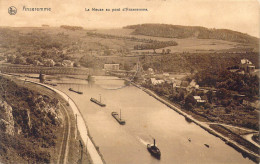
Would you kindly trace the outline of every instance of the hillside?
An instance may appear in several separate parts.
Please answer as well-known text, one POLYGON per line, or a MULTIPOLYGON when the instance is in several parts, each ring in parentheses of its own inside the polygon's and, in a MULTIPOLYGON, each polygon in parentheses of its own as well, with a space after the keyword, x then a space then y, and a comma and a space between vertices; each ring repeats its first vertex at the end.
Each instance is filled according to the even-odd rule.
POLYGON ((75 30, 53 27, 44 28, 40 27, 20 27, 0 28, 0 62, 24 65, 31 65, 53 67, 61 67, 63 62, 68 60, 75 62, 74 67, 103 68, 103 63, 119 63, 121 69, 131 69, 139 57, 143 56, 147 57, 143 64, 147 68, 151 67, 159 71, 161 70, 173 72, 180 71, 190 71, 191 69, 200 70, 210 67, 214 68, 221 67, 227 67, 231 64, 237 64, 241 59, 246 58, 253 62, 258 69, 258 58, 259 46, 256 44, 250 44, 250 37, 252 43, 255 38, 241 33, 228 30, 219 30, 227 39, 221 40, 215 38, 222 36, 211 30, 203 27, 173 26, 175 25, 143 25, 127 26, 128 29, 124 28, 118 29, 75 30), (229 41, 233 38, 228 38, 229 34, 241 39, 248 40, 248 43, 244 43, 229 41), (216 35, 211 37, 216 39, 201 39, 206 37, 206 31, 216 35), (170 36, 179 38, 166 38, 165 35, 173 33, 170 36), (163 66, 161 66, 160 55, 163 55, 163 66), (138 35, 131 35, 138 32, 138 35))
POLYGON ((194 37, 200 39, 213 39, 229 41, 234 42, 243 43, 258 44, 258 38, 250 36, 250 35, 239 32, 226 29, 209 29, 204 27, 196 26, 182 26, 178 25, 158 24, 142 24, 140 25, 132 25, 124 27, 124 28, 129 29, 134 29, 133 33, 131 34, 137 35, 156 36, 156 37, 177 38, 187 38, 194 37))
POLYGON ((208 69, 213 70, 217 70, 230 67, 235 66, 239 64, 241 59, 247 58, 248 59, 255 65, 258 70, 259 66, 259 57, 258 53, 251 53, 241 54, 233 53, 215 53, 204 55, 206 54, 200 53, 178 53, 180 54, 175 54, 160 56, 148 56, 142 57, 140 61, 142 62, 143 69, 146 70, 149 68, 153 68, 154 70, 168 72, 191 72, 195 70, 199 71, 200 70, 206 70, 208 69))
POLYGON ((57 99, 53 99, 49 97, 27 89, 27 88, 19 86, 10 79, 0 76, 0 82, 1 86, 0 91, 0 157, 0 163, 51 163, 54 158, 56 158, 55 150, 58 136, 61 134, 61 127, 62 121, 59 109, 59 102, 57 99))

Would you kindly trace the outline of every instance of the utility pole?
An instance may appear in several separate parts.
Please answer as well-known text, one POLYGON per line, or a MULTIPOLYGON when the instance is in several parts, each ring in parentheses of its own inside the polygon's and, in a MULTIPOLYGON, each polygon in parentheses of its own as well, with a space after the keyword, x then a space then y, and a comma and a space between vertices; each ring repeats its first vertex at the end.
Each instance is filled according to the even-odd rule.
POLYGON ((83 156, 83 145, 80 139, 79 142, 81 150, 79 151, 81 151, 80 158, 79 162, 80 160, 80 164, 84 163, 82 162, 83 156))
POLYGON ((77 125, 77 114, 75 114, 76 121, 75 119, 76 123, 75 121, 75 126, 76 124, 75 129, 75 140, 77 137, 77 128, 78 130, 77 125))
POLYGON ((86 154, 88 151, 88 147, 87 149, 88 143, 88 139, 87 137, 86 148, 86 154))
POLYGON ((121 108, 120 110, 120 121, 121 119, 121 108))

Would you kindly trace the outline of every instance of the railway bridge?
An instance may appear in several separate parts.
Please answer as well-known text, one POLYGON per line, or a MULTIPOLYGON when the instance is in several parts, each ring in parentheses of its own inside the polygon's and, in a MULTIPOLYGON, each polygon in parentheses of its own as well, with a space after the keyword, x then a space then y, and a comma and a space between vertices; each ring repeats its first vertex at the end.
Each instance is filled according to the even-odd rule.
POLYGON ((52 75, 55 74, 59 74, 76 75, 89 75, 89 70, 88 68, 84 68, 66 67, 45 67, 39 66, 21 65, 0 65, 0 71, 3 73, 30 73, 41 74, 39 73, 52 75))

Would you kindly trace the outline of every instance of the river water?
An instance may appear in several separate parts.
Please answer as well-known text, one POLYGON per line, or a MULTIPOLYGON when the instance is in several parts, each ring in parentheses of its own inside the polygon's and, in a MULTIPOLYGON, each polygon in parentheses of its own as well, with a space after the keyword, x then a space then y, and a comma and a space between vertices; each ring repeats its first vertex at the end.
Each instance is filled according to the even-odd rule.
POLYGON ((152 164, 163 163, 167 164, 178 163, 196 163, 200 164, 219 163, 225 163, 229 164, 234 163, 254 163, 243 156, 218 138, 212 135, 193 123, 187 122, 184 117, 139 89, 133 86, 124 87, 124 81, 114 77, 95 77, 95 84, 88 84, 86 80, 81 80, 62 78, 57 81, 52 80, 59 85, 55 87, 64 92, 72 98, 79 108, 84 118, 89 129, 90 134, 108 164, 152 164), (156 138, 156 143, 162 153, 160 161, 150 155, 146 148, 147 143, 153 143, 153 138, 156 138), (119 125, 117 121, 111 116, 111 112, 115 111, 119 113, 121 109, 122 119, 126 120, 126 125, 119 125), (91 96, 99 100, 100 96, 102 102, 106 104, 106 107, 101 107, 90 101, 91 96), (82 95, 69 91, 69 87, 75 90, 83 91, 82 95), (208 144, 209 148, 204 145, 208 144))

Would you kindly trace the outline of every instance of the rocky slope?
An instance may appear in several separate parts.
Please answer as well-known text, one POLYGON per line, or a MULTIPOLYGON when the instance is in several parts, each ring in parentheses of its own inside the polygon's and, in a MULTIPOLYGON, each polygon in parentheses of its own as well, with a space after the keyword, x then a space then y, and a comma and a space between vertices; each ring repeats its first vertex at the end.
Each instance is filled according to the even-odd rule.
POLYGON ((31 91, 26 88, 17 85, 17 84, 6 78, 0 77, 0 147, 0 162, 3 163, 24 163, 50 163, 52 156, 51 150, 55 147, 57 138, 56 133, 61 127, 62 120, 59 108, 59 101, 56 99, 52 99, 47 96, 31 91))

